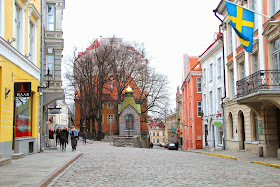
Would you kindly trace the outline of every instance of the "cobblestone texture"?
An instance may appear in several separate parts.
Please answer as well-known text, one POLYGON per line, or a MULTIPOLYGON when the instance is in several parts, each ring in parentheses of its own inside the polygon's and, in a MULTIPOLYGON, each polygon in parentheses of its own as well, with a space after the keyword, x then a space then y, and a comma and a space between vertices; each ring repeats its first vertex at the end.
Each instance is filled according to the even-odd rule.
POLYGON ((78 149, 84 153, 82 157, 74 163, 52 182, 49 186, 59 187, 66 186, 157 186, 280 186, 280 169, 269 167, 251 163, 246 161, 229 159, 200 154, 192 152, 173 151, 162 148, 148 149, 116 147, 110 146, 109 143, 100 142, 98 143, 83 145, 79 144, 78 149))

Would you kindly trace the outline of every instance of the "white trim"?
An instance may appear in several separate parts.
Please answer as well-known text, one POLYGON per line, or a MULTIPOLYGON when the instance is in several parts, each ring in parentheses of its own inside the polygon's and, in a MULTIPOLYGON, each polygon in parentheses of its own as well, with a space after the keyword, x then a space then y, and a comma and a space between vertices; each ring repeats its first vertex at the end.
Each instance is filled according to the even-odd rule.
POLYGON ((199 56, 201 57, 197 60, 200 62, 204 61, 215 52, 221 48, 223 43, 222 44, 222 40, 220 39, 214 43, 202 56, 199 56))
POLYGON ((1 36, 0 38, 0 55, 7 59, 13 63, 18 66, 26 72, 34 77, 35 79, 40 80, 40 70, 37 66, 27 59, 19 52, 13 47, 6 42, 1 36))

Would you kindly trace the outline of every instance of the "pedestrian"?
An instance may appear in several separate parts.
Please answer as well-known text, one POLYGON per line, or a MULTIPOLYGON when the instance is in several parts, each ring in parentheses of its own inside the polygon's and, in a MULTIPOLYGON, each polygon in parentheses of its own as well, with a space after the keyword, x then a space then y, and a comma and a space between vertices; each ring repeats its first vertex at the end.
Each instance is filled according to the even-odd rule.
POLYGON ((82 137, 83 139, 83 144, 86 145, 86 134, 84 130, 82 137))
POLYGON ((179 145, 178 141, 175 142, 176 150, 178 150, 179 145))
POLYGON ((67 127, 64 127, 64 128, 61 133, 60 135, 61 139, 60 139, 62 146, 62 151, 66 151, 66 146, 68 135, 67 127))
POLYGON ((72 126, 71 129, 71 141, 72 151, 76 150, 77 143, 78 137, 78 133, 74 126, 72 126))
POLYGON ((153 148, 153 144, 154 143, 150 142, 150 148, 153 148))
POLYGON ((58 127, 58 129, 56 131, 56 147, 59 143, 60 145, 60 127, 58 127))

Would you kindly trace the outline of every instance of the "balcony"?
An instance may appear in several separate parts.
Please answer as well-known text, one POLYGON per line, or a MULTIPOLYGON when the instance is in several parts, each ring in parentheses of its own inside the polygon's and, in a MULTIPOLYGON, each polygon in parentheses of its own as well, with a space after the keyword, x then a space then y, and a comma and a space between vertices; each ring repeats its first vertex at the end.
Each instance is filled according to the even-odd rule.
MULTIPOLYGON (((257 100, 256 99, 252 99, 252 97, 257 96, 264 95, 262 94, 269 95, 273 94, 271 95, 279 94, 280 92, 280 71, 278 70, 260 70, 236 82, 237 92, 237 97, 236 101, 244 99, 248 99, 250 98, 252 103, 253 102, 257 100)), ((261 98, 257 98, 258 101, 261 98)))

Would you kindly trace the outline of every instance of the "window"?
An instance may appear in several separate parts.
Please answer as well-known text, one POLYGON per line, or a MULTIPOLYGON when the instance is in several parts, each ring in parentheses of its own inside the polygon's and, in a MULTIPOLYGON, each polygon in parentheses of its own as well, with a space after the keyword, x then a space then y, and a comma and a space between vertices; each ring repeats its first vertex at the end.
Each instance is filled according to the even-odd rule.
POLYGON ((232 115, 230 112, 229 115, 228 120, 229 124, 229 128, 230 126, 229 131, 229 138, 232 139, 234 138, 234 131, 233 120, 232 115))
POLYGON ((46 75, 48 72, 49 69, 49 75, 52 75, 53 77, 54 73, 54 55, 47 55, 47 64, 46 75))
POLYGON ((114 115, 112 114, 108 114, 108 123, 113 123, 114 121, 114 115))
POLYGON ((157 139, 157 143, 159 143, 159 139, 157 139))
POLYGON ((155 136, 155 132, 153 132, 153 136, 155 136))
POLYGON ((50 31, 54 31, 55 29, 55 6, 53 5, 48 5, 48 9, 47 20, 47 29, 50 31))
POLYGON ((258 53, 256 53, 252 55, 254 68, 253 67, 253 72, 255 72, 259 71, 259 66, 258 57, 258 53))
POLYGON ((218 105, 218 109, 221 114, 221 109, 222 111, 221 106, 222 93, 222 89, 220 88, 219 87, 217 93, 218 91, 218 102, 217 100, 218 105))
POLYGON ((32 98, 30 97, 16 97, 15 115, 16 117, 16 130, 15 137, 19 137, 32 136, 32 98))
POLYGON ((256 141, 259 140, 259 134, 258 133, 259 129, 258 124, 259 126, 258 121, 258 116, 253 112, 254 123, 253 130, 253 137, 254 139, 252 140, 256 141))
POLYGON ((210 115, 213 113, 212 108, 213 110, 212 102, 213 104, 212 100, 213 100, 212 92, 213 91, 209 92, 209 115, 210 115))
MULTIPOLYGON (((258 28, 258 16, 259 15, 255 14, 254 19, 254 30, 255 32, 258 28)), ((257 12, 257 0, 252 0, 251 9, 257 12)))
POLYGON ((159 132, 157 132, 157 136, 159 136, 159 132))
POLYGON ((203 111, 204 115, 207 114, 206 100, 206 94, 204 94, 203 97, 203 111))
POLYGON ((204 67, 203 72, 203 85, 205 85, 206 79, 206 75, 207 77, 206 73, 206 69, 204 67))
POLYGON ((134 130, 134 116, 130 114, 125 117, 126 121, 126 130, 134 130))
POLYGON ((244 62, 239 64, 240 68, 240 79, 246 78, 245 77, 245 69, 244 62))
POLYGON ((272 0, 272 14, 276 14, 279 10, 279 0, 272 0))
POLYGON ((231 95, 233 99, 235 93, 234 86, 234 73, 233 69, 230 70, 231 82, 231 95))
POLYGON ((201 117, 202 111, 202 102, 201 101, 197 101, 197 117, 201 117))
POLYGON ((210 75, 209 80, 210 81, 214 80, 213 79, 213 64, 210 64, 209 75, 210 75))
POLYGON ((14 46, 19 52, 20 48, 20 40, 21 24, 20 20, 21 18, 21 10, 17 4, 15 4, 15 12, 14 27, 15 27, 14 30, 14 38, 17 40, 13 43, 15 44, 14 46))
POLYGON ((114 104, 112 103, 108 103, 107 106, 108 109, 113 109, 114 108, 114 104))
POLYGON ((217 76, 220 77, 221 77, 221 57, 219 57, 217 61, 217 76))
POLYGON ((280 62, 279 64, 280 60, 280 39, 278 39, 274 42, 273 43, 273 48, 272 46, 273 50, 273 54, 272 52, 273 60, 273 69, 276 70, 280 70, 280 62))
POLYGON ((228 24, 228 41, 229 39, 228 44, 228 52, 230 55, 233 51, 233 47, 232 36, 232 28, 229 22, 228 24))
MULTIPOLYGON (((165 136, 165 132, 163 130, 162 135, 165 136)), ((163 142, 164 142, 164 141, 163 140, 163 142)))
POLYGON ((153 143, 155 143, 155 139, 153 139, 153 143))
POLYGON ((197 83, 197 93, 201 93, 202 91, 201 84, 201 80, 202 78, 201 77, 197 77, 196 79, 197 83))
POLYGON ((35 63, 35 51, 34 53, 35 48, 35 44, 34 40, 35 32, 34 25, 30 20, 29 25, 29 52, 31 56, 29 57, 32 62, 35 63))

